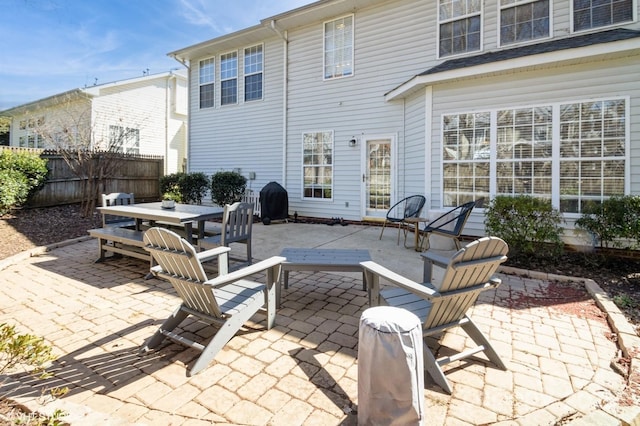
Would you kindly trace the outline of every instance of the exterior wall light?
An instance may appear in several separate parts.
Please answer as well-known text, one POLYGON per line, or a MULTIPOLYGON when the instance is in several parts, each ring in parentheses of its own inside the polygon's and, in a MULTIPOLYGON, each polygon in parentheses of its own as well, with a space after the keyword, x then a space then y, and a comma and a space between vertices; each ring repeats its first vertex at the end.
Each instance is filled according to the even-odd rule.
POLYGON ((354 137, 352 137, 349 141, 348 143, 349 147, 355 147, 357 144, 357 139, 354 137))

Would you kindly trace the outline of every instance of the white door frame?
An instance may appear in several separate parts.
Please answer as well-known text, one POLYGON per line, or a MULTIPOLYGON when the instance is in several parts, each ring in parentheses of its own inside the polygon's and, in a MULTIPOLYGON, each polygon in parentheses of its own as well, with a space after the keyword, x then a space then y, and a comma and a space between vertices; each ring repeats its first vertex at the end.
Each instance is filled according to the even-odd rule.
POLYGON ((397 134, 391 133, 385 134, 373 134, 369 135, 363 134, 360 139, 361 153, 361 218, 380 219, 384 218, 386 211, 379 211, 375 212, 369 211, 368 207, 367 189, 369 176, 367 176, 369 163, 368 152, 368 143, 372 141, 381 140, 388 141, 390 144, 391 159, 390 172, 390 195, 391 205, 393 204, 397 193, 397 134))

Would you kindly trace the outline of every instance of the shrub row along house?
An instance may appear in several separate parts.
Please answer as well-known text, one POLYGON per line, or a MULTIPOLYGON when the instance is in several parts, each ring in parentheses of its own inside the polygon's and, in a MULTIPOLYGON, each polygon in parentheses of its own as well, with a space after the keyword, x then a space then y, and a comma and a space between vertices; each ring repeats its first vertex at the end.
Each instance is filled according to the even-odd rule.
MULTIPOLYGON (((275 180, 287 188, 291 214, 359 220, 382 217, 391 203, 410 194, 426 194, 429 215, 470 200, 505 194, 526 194, 547 198, 563 213, 570 229, 587 202, 599 201, 613 195, 640 194, 640 33, 638 0, 436 0, 323 0, 262 20, 258 25, 172 52, 171 56, 186 66, 189 73, 189 170, 212 174, 220 170, 240 169, 254 191, 275 180)), ((468 234, 483 234, 482 210, 475 211, 466 227, 468 234)))
POLYGON ((106 149, 132 154, 163 156, 165 160, 164 169, 165 174, 183 171, 186 163, 187 117, 188 110, 186 73, 181 69, 179 72, 165 72, 72 90, 2 111, 0 115, 11 117, 10 146, 54 149, 61 146, 67 148, 69 143, 75 147, 106 149))

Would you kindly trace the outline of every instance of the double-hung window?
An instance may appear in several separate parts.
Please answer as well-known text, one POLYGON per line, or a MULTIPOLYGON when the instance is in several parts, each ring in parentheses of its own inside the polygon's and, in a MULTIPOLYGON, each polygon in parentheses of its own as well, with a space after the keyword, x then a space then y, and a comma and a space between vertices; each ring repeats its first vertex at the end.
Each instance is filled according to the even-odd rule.
POLYGON ((469 52, 478 51, 481 49, 481 36, 482 0, 439 0, 439 56, 441 57, 469 52))
POLYGON ((221 56, 220 65, 221 105, 233 104, 237 103, 237 91, 238 61, 238 57, 237 52, 232 52, 221 56))
POLYGON ((324 79, 331 79, 353 75, 354 69, 354 40, 353 15, 349 15, 324 24, 324 79))
POLYGON ((632 21, 634 17, 633 11, 635 0, 573 0, 573 27, 574 31, 578 31, 607 26, 632 21))
POLYGON ((215 71, 215 58, 208 59, 202 60, 199 63, 199 100, 200 108, 210 108, 214 106, 214 93, 215 71))
POLYGON ((629 138, 627 120, 629 99, 623 98, 608 99, 561 103, 481 112, 443 115, 442 139, 444 207, 454 206, 483 197, 498 195, 527 195, 551 200, 554 206, 564 213, 581 213, 587 204, 600 203, 609 197, 624 195, 626 188, 627 147, 629 138))
POLYGON ((333 151, 333 132, 329 131, 321 132, 303 133, 303 188, 304 198, 325 199, 332 199, 333 173, 332 159, 333 151))
POLYGON ((244 100, 247 101, 258 100, 262 99, 263 87, 263 45, 257 45, 244 49, 244 100))
POLYGON ((503 45, 549 37, 550 33, 550 0, 501 0, 500 5, 500 43, 503 45))

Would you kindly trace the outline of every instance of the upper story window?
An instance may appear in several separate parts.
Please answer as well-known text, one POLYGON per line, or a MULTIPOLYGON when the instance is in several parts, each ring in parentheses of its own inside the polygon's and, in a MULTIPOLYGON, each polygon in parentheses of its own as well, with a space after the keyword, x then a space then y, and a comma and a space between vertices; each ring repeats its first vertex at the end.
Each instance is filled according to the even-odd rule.
POLYGON ((200 108, 209 108, 214 106, 214 93, 215 71, 215 58, 213 58, 199 61, 199 92, 200 108))
POLYGON ((333 131, 305 133, 303 133, 303 194, 304 198, 326 199, 332 199, 332 178, 333 168, 332 164, 333 148, 333 131))
POLYGON ((353 75, 354 51, 353 47, 354 43, 353 14, 324 24, 324 78, 329 79, 353 75))
POLYGON ((481 0, 439 0, 439 56, 442 57, 466 52, 479 51, 481 43, 481 14, 482 4, 481 0))
POLYGON ((258 45, 244 49, 244 100, 249 101, 262 99, 263 87, 263 45, 258 45))
POLYGON ((238 57, 237 52, 232 52, 221 56, 220 63, 220 79, 221 105, 233 104, 237 103, 237 87, 238 65, 238 57))
POLYGON ((573 27, 574 31, 578 31, 607 26, 634 20, 633 19, 634 0, 573 0, 573 27))
POLYGON ((549 0, 501 0, 500 21, 500 41, 502 45, 549 37, 550 33, 550 13, 549 0))

